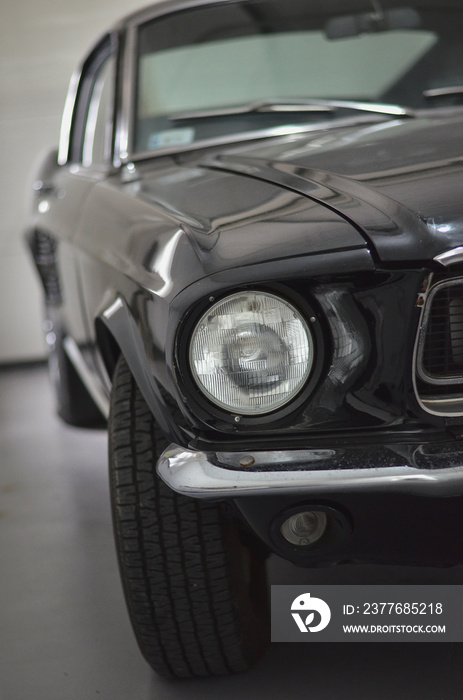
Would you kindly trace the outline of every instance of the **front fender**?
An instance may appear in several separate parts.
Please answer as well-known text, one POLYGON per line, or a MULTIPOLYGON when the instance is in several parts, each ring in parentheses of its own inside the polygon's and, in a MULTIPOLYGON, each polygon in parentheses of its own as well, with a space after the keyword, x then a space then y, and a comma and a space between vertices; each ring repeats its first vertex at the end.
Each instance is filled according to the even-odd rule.
POLYGON ((125 358, 133 376, 144 398, 160 428, 168 439, 174 442, 183 444, 185 439, 174 419, 171 412, 164 399, 147 361, 144 343, 136 322, 126 302, 121 296, 117 295, 110 304, 105 307, 99 318, 114 339, 125 358))

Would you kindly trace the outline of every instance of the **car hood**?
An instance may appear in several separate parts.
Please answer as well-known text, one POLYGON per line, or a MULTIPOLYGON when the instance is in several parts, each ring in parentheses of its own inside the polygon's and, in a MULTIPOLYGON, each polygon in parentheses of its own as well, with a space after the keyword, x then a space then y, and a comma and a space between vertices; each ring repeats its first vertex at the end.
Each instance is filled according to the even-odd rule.
POLYGON ((424 261, 463 243, 463 121, 457 112, 450 116, 435 115, 413 119, 385 121, 367 125, 331 128, 306 135, 265 142, 226 150, 202 160, 203 167, 244 175, 257 181, 262 180, 301 194, 335 212, 356 227, 381 261, 424 261))
POLYGON ((200 267, 195 271, 186 251, 186 269, 181 274, 196 278, 244 268, 253 268, 249 278, 258 279, 258 274, 274 279, 281 274, 296 274, 299 265, 301 274, 306 274, 313 264, 321 274, 325 269, 332 272, 338 265, 348 270, 373 269, 374 265, 363 232, 332 209, 281 182, 271 182, 267 176, 248 178, 247 173, 239 172, 241 165, 206 165, 202 155, 192 153, 177 160, 169 159, 143 162, 137 167, 137 181, 123 185, 127 193, 149 205, 149 209, 139 209, 135 221, 127 226, 132 232, 132 247, 142 250, 138 257, 151 260, 152 255, 145 251, 145 244, 151 247, 153 227, 162 238, 156 245, 181 256, 184 247, 173 243, 181 230, 194 249, 200 267), (289 264, 289 272, 285 272, 284 260, 289 264), (278 269, 268 270, 271 263, 278 269))

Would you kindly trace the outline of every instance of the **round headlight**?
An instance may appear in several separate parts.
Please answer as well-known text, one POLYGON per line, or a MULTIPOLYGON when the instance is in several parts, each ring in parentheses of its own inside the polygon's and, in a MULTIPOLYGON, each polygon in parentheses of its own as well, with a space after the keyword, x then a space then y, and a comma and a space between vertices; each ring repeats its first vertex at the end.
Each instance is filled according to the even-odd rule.
POLYGON ((293 399, 300 391, 309 376, 313 362, 314 345, 312 335, 303 317, 290 303, 274 295, 260 292, 244 292, 228 296, 212 306, 201 318, 194 329, 190 343, 189 362, 194 379, 199 388, 213 403, 230 412, 245 415, 263 414, 281 407, 293 399))

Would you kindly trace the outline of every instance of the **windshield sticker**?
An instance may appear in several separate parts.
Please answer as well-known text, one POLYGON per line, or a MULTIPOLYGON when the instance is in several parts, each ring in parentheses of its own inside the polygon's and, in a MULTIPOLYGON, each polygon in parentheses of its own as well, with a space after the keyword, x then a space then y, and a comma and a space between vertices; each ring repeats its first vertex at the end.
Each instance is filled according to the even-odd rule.
POLYGON ((167 130, 151 134, 148 143, 148 149, 153 150, 163 148, 167 148, 187 145, 193 142, 195 137, 195 129, 190 127, 191 128, 175 129, 167 130))

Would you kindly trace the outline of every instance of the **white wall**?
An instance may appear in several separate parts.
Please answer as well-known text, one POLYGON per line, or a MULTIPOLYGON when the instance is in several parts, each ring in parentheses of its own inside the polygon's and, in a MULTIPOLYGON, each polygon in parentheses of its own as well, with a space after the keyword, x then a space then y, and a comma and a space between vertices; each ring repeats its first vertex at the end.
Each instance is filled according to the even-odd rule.
POLYGON ((41 0, 35 3, 28 0, 3 0, 1 8, 0 35, 0 348, 0 363, 22 361, 41 358, 45 353, 41 330, 41 297, 39 285, 25 246, 22 235, 31 170, 42 152, 57 145, 61 114, 71 72, 98 36, 122 16, 148 3, 141 0, 41 0))

